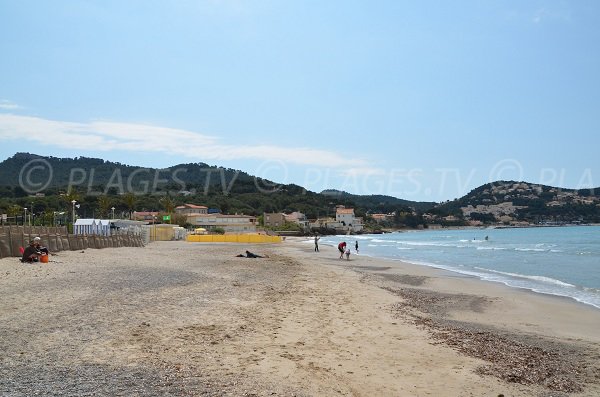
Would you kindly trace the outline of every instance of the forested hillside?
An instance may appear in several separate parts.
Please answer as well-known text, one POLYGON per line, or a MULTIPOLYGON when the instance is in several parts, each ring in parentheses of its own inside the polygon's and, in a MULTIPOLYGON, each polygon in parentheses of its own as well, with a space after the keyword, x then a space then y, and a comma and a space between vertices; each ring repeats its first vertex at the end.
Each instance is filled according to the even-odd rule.
POLYGON ((344 193, 334 196, 309 191, 300 186, 292 184, 282 184, 252 176, 242 171, 213 166, 202 163, 185 163, 162 169, 137 167, 93 158, 80 157, 72 159, 40 156, 26 153, 18 153, 12 157, 0 163, 0 210, 9 213, 17 211, 21 208, 34 206, 36 212, 64 210, 69 208, 71 200, 75 199, 80 203, 82 213, 89 216, 103 214, 113 207, 117 213, 133 210, 142 211, 160 210, 185 203, 194 203, 217 209, 225 213, 241 213, 260 216, 263 212, 303 212, 310 218, 334 216, 336 204, 355 208, 357 216, 363 216, 370 212, 392 212, 399 208, 431 208, 434 203, 418 203, 387 196, 360 196, 344 193))

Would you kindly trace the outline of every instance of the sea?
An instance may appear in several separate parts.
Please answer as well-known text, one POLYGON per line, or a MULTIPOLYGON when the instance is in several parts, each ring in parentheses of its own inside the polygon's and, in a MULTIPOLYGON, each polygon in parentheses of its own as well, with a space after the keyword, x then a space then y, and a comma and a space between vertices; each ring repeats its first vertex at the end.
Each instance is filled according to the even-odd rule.
POLYGON ((568 297, 600 309, 600 226, 565 226, 559 227, 504 228, 415 231, 371 235, 341 236, 323 236, 319 243, 337 246, 339 242, 346 241, 354 254, 355 241, 359 243, 359 255, 402 261, 418 265, 439 268, 489 281, 501 283, 511 287, 527 289, 539 293, 568 297))

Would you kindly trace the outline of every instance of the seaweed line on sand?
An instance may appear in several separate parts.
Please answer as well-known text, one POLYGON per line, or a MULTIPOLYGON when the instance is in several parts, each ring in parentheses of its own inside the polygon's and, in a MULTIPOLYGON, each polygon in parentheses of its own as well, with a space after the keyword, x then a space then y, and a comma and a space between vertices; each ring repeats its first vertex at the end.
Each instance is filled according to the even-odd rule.
POLYGON ((476 324, 445 319, 450 302, 460 302, 469 306, 482 307, 481 297, 458 294, 443 294, 415 288, 399 288, 381 287, 401 297, 403 301, 396 303, 392 310, 396 316, 407 316, 413 320, 415 324, 428 330, 437 342, 451 347, 463 354, 486 361, 490 364, 480 366, 476 372, 482 375, 491 375, 508 382, 526 385, 540 385, 554 391, 571 393, 583 392, 585 383, 600 383, 600 368, 590 360, 586 359, 583 351, 575 346, 564 343, 555 342, 538 336, 534 337, 518 333, 505 331, 476 324))

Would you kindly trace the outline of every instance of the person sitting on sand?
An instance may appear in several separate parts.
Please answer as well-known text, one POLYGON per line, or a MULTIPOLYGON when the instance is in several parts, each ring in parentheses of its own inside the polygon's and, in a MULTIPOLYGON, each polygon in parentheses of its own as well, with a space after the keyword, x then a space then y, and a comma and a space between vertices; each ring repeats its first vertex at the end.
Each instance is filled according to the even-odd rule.
POLYGON ((42 254, 37 248, 34 240, 31 240, 28 247, 24 250, 21 262, 25 263, 29 263, 38 262, 39 258, 42 254))
POLYGON ((44 253, 47 255, 49 255, 49 251, 47 247, 41 245, 41 238, 39 237, 35 237, 34 240, 35 245, 39 252, 44 253))

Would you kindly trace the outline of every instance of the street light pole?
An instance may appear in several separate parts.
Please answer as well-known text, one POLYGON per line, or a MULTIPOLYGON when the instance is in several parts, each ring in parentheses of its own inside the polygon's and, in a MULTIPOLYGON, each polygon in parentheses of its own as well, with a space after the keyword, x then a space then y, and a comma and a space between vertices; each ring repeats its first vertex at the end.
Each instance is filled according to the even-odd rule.
POLYGON ((24 227, 27 219, 27 207, 24 207, 24 212, 23 225, 24 227))
POLYGON ((155 216, 153 216, 153 223, 154 237, 154 241, 156 241, 157 240, 156 235, 156 221, 157 217, 155 216))
POLYGON ((111 207, 112 213, 112 218, 114 221, 114 215, 115 207, 111 207))
POLYGON ((74 228, 75 222, 75 204, 78 202, 75 200, 73 200, 71 201, 72 205, 72 217, 73 233, 75 232, 74 228))

